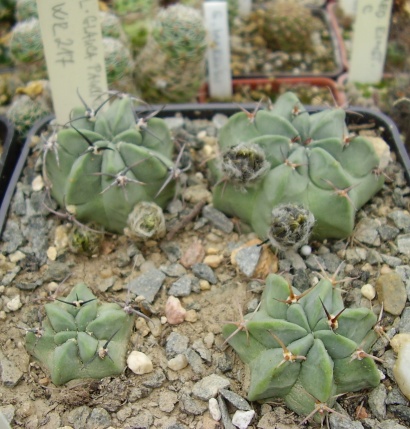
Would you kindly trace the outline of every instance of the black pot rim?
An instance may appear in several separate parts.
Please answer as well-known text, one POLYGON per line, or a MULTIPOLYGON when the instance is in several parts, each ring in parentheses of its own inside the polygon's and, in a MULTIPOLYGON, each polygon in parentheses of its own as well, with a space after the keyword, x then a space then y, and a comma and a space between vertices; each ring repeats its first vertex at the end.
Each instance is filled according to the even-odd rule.
MULTIPOLYGON (((401 137, 396 125, 388 116, 380 112, 365 108, 350 106, 346 114, 346 120, 348 124, 362 124, 367 123, 370 119, 374 124, 374 128, 379 129, 383 138, 387 143, 392 151, 396 153, 399 161, 404 167, 407 181, 410 185, 410 158, 401 139, 401 137)), ((167 106, 157 105, 150 106, 150 111, 159 111, 157 116, 163 118, 180 114, 191 119, 211 119, 217 112, 228 116, 240 111, 240 106, 250 111, 255 109, 255 103, 245 103, 240 105, 231 103, 211 103, 205 104, 187 103, 185 104, 171 104, 167 106)), ((54 115, 49 115, 37 121, 30 130, 22 147, 20 153, 19 158, 15 166, 8 166, 12 171, 3 199, 0 203, 0 237, 7 217, 8 209, 22 171, 28 157, 33 136, 37 135, 46 129, 50 121, 54 119, 54 115)), ((329 108, 320 106, 304 106, 309 113, 313 113, 329 108)), ((140 106, 135 109, 137 114, 143 112, 147 112, 147 107, 140 106)), ((11 145, 18 145, 18 141, 12 140, 11 145)))

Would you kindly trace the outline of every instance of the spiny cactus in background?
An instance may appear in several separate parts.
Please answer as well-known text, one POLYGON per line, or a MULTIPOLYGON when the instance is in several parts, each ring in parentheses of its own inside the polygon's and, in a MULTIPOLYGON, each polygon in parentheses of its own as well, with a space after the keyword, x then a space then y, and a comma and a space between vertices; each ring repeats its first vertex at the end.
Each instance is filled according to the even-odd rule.
POLYGON ((267 47, 273 51, 282 51, 287 53, 298 52, 308 52, 313 50, 312 34, 317 27, 317 19, 311 13, 309 9, 297 4, 287 1, 282 0, 273 2, 267 2, 266 7, 262 9, 258 9, 252 13, 253 17, 258 24, 260 34, 266 42, 267 47))
MULTIPOLYGON (((227 2, 228 16, 229 27, 231 28, 233 26, 236 16, 238 16, 239 8, 239 0, 223 0, 227 2)), ((179 3, 185 6, 192 7, 199 10, 202 10, 203 4, 203 0, 180 0, 179 3)))
POLYGON ((267 278, 259 310, 245 316, 241 328, 232 322, 223 326, 223 335, 239 355, 242 360, 250 366, 251 380, 248 395, 249 400, 264 400, 276 398, 283 398, 287 406, 301 416, 311 416, 320 421, 319 405, 331 408, 338 394, 374 387, 380 383, 380 377, 376 364, 368 353, 377 338, 377 334, 373 329, 377 322, 377 318, 371 310, 364 308, 347 309, 344 306, 340 291, 334 287, 329 279, 324 278, 317 285, 303 293, 293 289, 283 277, 271 274, 267 278))
POLYGON ((113 13, 108 12, 104 11, 100 11, 99 16, 100 14, 101 29, 103 38, 106 37, 117 39, 122 40, 120 41, 125 41, 125 35, 123 31, 120 19, 113 13))
POLYGON ((16 1, 15 10, 15 14, 16 20, 20 22, 23 21, 27 20, 31 18, 38 18, 38 15, 37 4, 36 0, 18 0, 16 1))
POLYGON ((195 100, 199 89, 205 78, 205 67, 206 33, 201 14, 194 9, 180 5, 174 5, 160 11, 153 23, 152 29, 146 45, 136 60, 136 83, 144 99, 149 102, 186 102, 195 100))
POLYGON ((19 22, 12 28, 11 37, 9 43, 10 54, 18 70, 18 73, 21 79, 26 82, 30 80, 39 79, 44 79, 47 77, 47 73, 45 61, 39 21, 37 18, 31 18, 27 20, 19 22))
POLYGON ((119 305, 112 303, 99 303, 94 295, 83 282, 75 286, 67 297, 45 305, 47 318, 38 329, 26 329, 26 347, 30 353, 44 365, 50 373, 52 382, 56 385, 61 385, 73 379, 86 378, 100 378, 121 374, 125 367, 125 358, 127 347, 133 324, 133 317, 125 312, 119 305))
POLYGON ((213 191, 213 203, 216 208, 249 224, 262 239, 266 238, 271 225, 273 208, 284 203, 299 203, 314 214, 315 220, 313 238, 342 238, 352 234, 356 211, 368 201, 383 185, 384 179, 379 170, 379 159, 371 143, 362 136, 350 136, 345 121, 345 111, 341 109, 328 109, 309 115, 295 95, 289 92, 281 95, 271 110, 260 110, 254 113, 242 112, 235 113, 219 131, 219 145, 223 156, 215 168, 217 183, 213 191), (225 159, 232 158, 239 144, 242 149, 247 148, 249 161, 237 163, 243 170, 242 176, 255 179, 250 181, 244 180, 240 183, 226 174, 225 159))
POLYGON ((102 39, 103 43, 104 57, 108 84, 111 89, 115 89, 127 93, 135 92, 135 84, 132 79, 133 63, 130 51, 127 47, 121 40, 109 37, 105 37, 102 39))
POLYGON ((113 0, 111 3, 112 8, 119 17, 127 22, 127 20, 139 20, 149 18, 155 15, 158 10, 159 6, 159 0, 113 0))
POLYGON ((25 87, 17 88, 16 93, 11 104, 6 111, 6 115, 13 124, 20 138, 24 138, 36 121, 48 115, 51 115, 53 111, 51 97, 51 91, 49 82, 45 80, 29 82, 25 87))
POLYGON ((161 190, 173 165, 171 158, 173 150, 173 144, 166 123, 161 118, 152 117, 148 119, 140 118, 137 123, 134 115, 132 98, 124 95, 121 99, 116 99, 106 111, 100 109, 96 114, 89 109, 81 108, 74 110, 70 129, 63 129, 58 132, 56 141, 47 147, 43 169, 45 183, 51 186, 51 194, 61 206, 67 209, 79 222, 94 222, 105 227, 109 231, 122 234, 129 214, 139 201, 154 201, 163 208, 175 194, 175 182, 171 181, 161 190))

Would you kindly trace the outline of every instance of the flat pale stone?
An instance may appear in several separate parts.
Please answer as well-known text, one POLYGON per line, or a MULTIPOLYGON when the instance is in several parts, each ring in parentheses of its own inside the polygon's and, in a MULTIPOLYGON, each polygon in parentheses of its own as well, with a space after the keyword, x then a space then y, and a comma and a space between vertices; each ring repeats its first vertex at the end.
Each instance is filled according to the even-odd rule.
POLYGON ((399 388, 405 397, 410 400, 410 364, 409 366, 410 358, 410 340, 402 343, 398 351, 397 359, 395 363, 393 368, 393 372, 394 376, 399 388))
POLYGON ((140 375, 149 373, 153 371, 153 365, 151 359, 145 354, 141 352, 137 351, 132 351, 127 359, 127 365, 135 374, 140 375))
POLYGON ((381 304, 383 302, 384 310, 389 313, 397 316, 401 314, 405 306, 407 295, 405 286, 399 274, 395 272, 389 272, 391 273, 381 274, 376 283, 376 291, 378 295, 378 299, 381 304))

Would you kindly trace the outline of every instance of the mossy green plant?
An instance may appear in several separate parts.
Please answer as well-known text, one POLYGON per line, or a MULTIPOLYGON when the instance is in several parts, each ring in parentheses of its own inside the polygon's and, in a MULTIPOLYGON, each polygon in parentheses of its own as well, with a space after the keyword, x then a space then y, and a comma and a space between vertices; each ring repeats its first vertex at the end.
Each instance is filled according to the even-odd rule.
POLYGON ((125 368, 125 358, 127 347, 133 324, 133 316, 127 313, 118 305, 114 303, 99 303, 96 297, 84 283, 80 283, 73 288, 67 297, 59 299, 52 303, 45 304, 46 318, 39 329, 27 329, 26 338, 26 349, 49 371, 52 382, 56 385, 61 385, 73 379, 88 378, 100 378, 122 374, 125 368))
POLYGON ((380 377, 374 358, 368 353, 377 337, 374 327, 377 323, 377 316, 368 308, 345 308, 340 290, 333 285, 330 279, 324 278, 315 286, 302 293, 291 287, 283 277, 271 273, 267 278, 260 306, 255 313, 246 315, 241 323, 229 323, 223 326, 223 335, 245 363, 250 366, 251 378, 248 394, 249 400, 271 400, 275 398, 282 398, 290 409, 303 416, 312 416, 320 422, 319 405, 330 408, 339 394, 375 387, 380 383, 380 377))

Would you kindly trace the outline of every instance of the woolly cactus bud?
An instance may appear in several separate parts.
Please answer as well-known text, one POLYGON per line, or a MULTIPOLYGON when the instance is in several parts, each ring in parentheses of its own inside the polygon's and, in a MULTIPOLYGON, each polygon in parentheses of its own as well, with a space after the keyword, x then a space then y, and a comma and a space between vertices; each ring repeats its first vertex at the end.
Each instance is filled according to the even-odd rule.
POLYGON ((19 21, 23 21, 27 20, 31 18, 38 18, 38 13, 36 0, 17 0, 15 7, 15 12, 16 20, 19 21))
POLYGON ((122 233, 130 213, 139 201, 154 201, 163 208, 174 195, 175 182, 168 180, 169 172, 173 166, 171 159, 173 148, 170 134, 165 122, 160 118, 139 119, 137 124, 134 114, 132 99, 128 96, 114 101, 104 112, 101 108, 96 114, 84 108, 74 109, 72 127, 60 130, 57 135, 57 141, 53 149, 45 153, 44 176, 51 186, 51 194, 62 207, 70 208, 70 212, 79 222, 94 222, 105 227, 109 232, 122 233))
POLYGON ((61 385, 73 379, 84 378, 100 378, 121 374, 125 367, 125 355, 133 324, 133 317, 125 312, 119 305, 108 303, 100 304, 95 296, 85 284, 81 283, 75 286, 67 297, 55 300, 58 301, 45 305, 47 318, 43 323, 41 329, 28 329, 26 336, 26 346, 28 350, 50 373, 52 382, 56 385, 61 385))
POLYGON ((378 173, 379 159, 370 141, 360 136, 350 137, 345 122, 345 112, 341 109, 326 110, 309 115, 295 95, 289 92, 282 95, 270 111, 260 110, 253 114, 241 111, 233 115, 221 129, 219 135, 220 152, 224 153, 239 144, 248 146, 257 145, 264 154, 269 167, 256 183, 244 184, 247 193, 237 187, 237 181, 227 179, 226 172, 220 167, 216 172, 217 183, 213 191, 213 203, 216 208, 249 224, 262 239, 266 237, 271 226, 272 210, 277 206, 284 203, 294 203, 303 205, 316 219, 313 231, 314 238, 344 238, 353 232, 356 211, 366 203, 383 186, 384 178, 378 173))
POLYGON ((134 208, 128 217, 127 223, 128 227, 124 231, 126 235, 138 241, 146 241, 149 239, 154 239, 154 240, 162 238, 166 234, 165 219, 161 207, 152 202, 139 202, 134 208))
POLYGON ((268 2, 266 8, 255 12, 259 15, 260 31, 262 36, 265 40, 268 48, 274 51, 281 51, 289 53, 294 52, 303 52, 312 51, 313 47, 312 38, 312 34, 317 27, 317 19, 311 13, 309 9, 299 4, 281 0, 280 1, 268 2))
POLYGON ((205 79, 205 67, 206 33, 201 14, 194 9, 179 5, 174 5, 160 11, 153 23, 152 31, 145 46, 137 58, 136 63, 136 71, 137 85, 141 92, 144 99, 150 102, 185 102, 194 100, 202 83, 205 79))
POLYGON ((301 294, 290 286, 284 278, 272 274, 267 277, 259 311, 245 316, 242 330, 238 330, 234 323, 223 326, 223 335, 251 370, 251 380, 248 396, 250 401, 282 398, 288 407, 300 415, 311 416, 320 421, 320 413, 316 413, 318 403, 331 408, 337 394, 378 386, 381 378, 373 358, 368 353, 377 336, 373 328, 377 321, 375 314, 368 308, 345 309, 340 291, 327 279, 322 279, 316 286, 301 294))
POLYGON ((290 248, 296 250, 308 242, 308 240, 312 232, 315 220, 313 214, 302 206, 294 204, 284 204, 276 207, 272 210, 272 222, 267 234, 270 242, 273 246, 281 250, 285 250, 290 248))
POLYGON ((248 185, 260 179, 269 168, 270 164, 266 161, 264 152, 256 145, 250 145, 240 144, 230 148, 223 154, 222 159, 221 168, 225 178, 233 183, 237 183, 239 186, 248 185))

